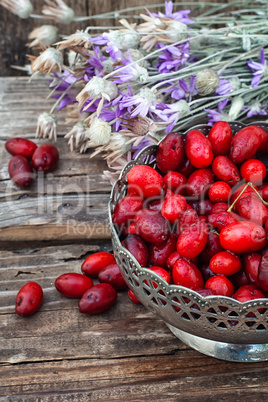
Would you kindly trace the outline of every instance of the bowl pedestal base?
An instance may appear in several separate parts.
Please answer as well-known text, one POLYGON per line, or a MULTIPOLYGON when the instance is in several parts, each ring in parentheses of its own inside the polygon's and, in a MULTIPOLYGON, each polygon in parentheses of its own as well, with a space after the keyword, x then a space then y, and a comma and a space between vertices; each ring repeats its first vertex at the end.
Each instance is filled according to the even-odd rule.
POLYGON ((187 345, 203 354, 223 360, 235 362, 251 362, 268 361, 268 343, 264 344, 236 344, 221 342, 210 340, 190 334, 179 329, 171 325, 166 323, 168 327, 175 336, 187 345))

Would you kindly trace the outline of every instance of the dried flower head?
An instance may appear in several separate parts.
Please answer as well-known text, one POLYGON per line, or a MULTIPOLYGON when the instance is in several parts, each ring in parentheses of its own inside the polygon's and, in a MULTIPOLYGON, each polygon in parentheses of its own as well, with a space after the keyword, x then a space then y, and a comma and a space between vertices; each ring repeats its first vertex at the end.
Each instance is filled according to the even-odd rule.
POLYGON ((90 98, 92 98, 92 100, 88 106, 96 101, 96 100, 101 98, 110 101, 116 97, 118 92, 116 84, 112 82, 99 77, 94 76, 85 86, 81 92, 77 95, 76 99, 78 102, 80 107, 83 106, 86 101, 90 98))
POLYGON ((188 33, 187 30, 188 30, 187 25, 181 22, 177 21, 172 21, 168 26, 166 29, 166 35, 168 39, 172 42, 176 42, 181 41, 187 38, 188 33))
POLYGON ((96 145, 104 145, 108 143, 110 139, 111 135, 111 126, 104 120, 100 118, 95 117, 92 121, 92 122, 89 128, 85 131, 85 135, 96 145))
POLYGON ((66 137, 63 137, 68 139, 68 144, 70 147, 71 151, 80 149, 80 152, 85 152, 86 149, 85 146, 88 142, 88 138, 86 134, 87 125, 82 123, 83 122, 77 122, 72 128, 65 136, 66 137))
POLYGON ((229 118, 231 121, 236 119, 241 111, 244 105, 244 101, 242 97, 240 96, 236 96, 232 99, 231 106, 229 112, 229 118))
POLYGON ((215 92, 219 85, 220 80, 218 75, 216 71, 212 69, 206 69, 208 68, 201 70, 196 74, 196 79, 195 84, 198 91, 201 96, 205 96, 215 92))
POLYGON ((139 115, 138 116, 124 120, 123 121, 122 125, 128 129, 136 136, 143 136, 151 132, 155 132, 158 128, 156 123, 152 120, 146 117, 141 117, 143 116, 139 115))
POLYGON ((54 26, 50 25, 43 25, 41 26, 36 28, 29 34, 28 39, 34 40, 32 42, 27 45, 30 47, 34 47, 42 45, 46 46, 50 46, 51 45, 55 42, 57 38, 58 28, 54 26))
POLYGON ((127 152, 130 151, 131 147, 130 143, 128 143, 128 138, 124 135, 126 132, 126 130, 121 130, 118 132, 112 132, 110 136, 110 141, 106 144, 102 146, 97 147, 95 151, 91 154, 91 158, 98 154, 103 153, 103 158, 107 160, 111 163, 115 161, 127 152))
POLYGON ((114 161, 112 163, 108 157, 107 162, 107 163, 110 170, 105 170, 103 173, 102 178, 107 181, 107 180, 110 181, 111 185, 112 185, 116 182, 120 175, 126 163, 130 162, 132 158, 132 155, 130 151, 125 155, 118 158, 114 161))
MULTIPOLYGON (((145 55, 142 51, 138 49, 134 49, 130 48, 129 51, 130 54, 133 61, 137 61, 144 58, 145 55)), ((149 62, 146 60, 142 60, 137 63, 142 67, 148 68, 147 67, 149 66, 149 62)))
POLYGON ((43 7, 42 12, 43 14, 52 19, 56 22, 60 23, 67 24, 71 23, 73 20, 75 15, 73 10, 69 7, 61 0, 55 0, 55 3, 51 0, 46 0, 44 1, 48 4, 43 7))
POLYGON ((53 115, 45 112, 40 115, 39 115, 37 123, 36 135, 36 138, 44 139, 47 138, 52 141, 56 142, 57 138, 56 129, 56 117, 53 115))
POLYGON ((62 41, 57 42, 56 44, 58 47, 58 49, 71 48, 78 46, 88 49, 92 46, 91 37, 86 31, 80 30, 82 31, 78 30, 73 34, 68 36, 64 36, 62 41))
POLYGON ((23 19, 25 19, 29 17, 33 11, 33 7, 30 1, 28 0, 0 0, 0 4, 14 14, 23 19))
POLYGON ((167 44, 183 40, 187 38, 187 25, 184 23, 173 19, 168 17, 163 17, 155 16, 148 11, 148 15, 141 14, 141 16, 146 22, 142 23, 137 27, 137 31, 143 35, 140 40, 144 44, 143 48, 149 51, 159 43, 167 44))
POLYGON ((57 72, 60 73, 62 69, 63 59, 63 57, 61 51, 54 48, 48 48, 37 57, 30 55, 27 57, 32 61, 32 65, 31 65, 33 73, 37 71, 46 74, 53 72, 57 72))

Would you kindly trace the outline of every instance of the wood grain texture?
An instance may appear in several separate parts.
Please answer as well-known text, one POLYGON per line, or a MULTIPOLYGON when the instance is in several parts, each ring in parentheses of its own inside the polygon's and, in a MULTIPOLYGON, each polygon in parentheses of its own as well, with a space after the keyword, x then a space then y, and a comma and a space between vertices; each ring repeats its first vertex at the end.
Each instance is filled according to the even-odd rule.
MULTIPOLYGON (((0 155, 1 159, 0 176, 0 203, 1 207, 0 224, 0 241, 50 240, 57 239, 72 240, 94 238, 100 239, 109 238, 110 234, 107 223, 107 206, 111 188, 110 184, 102 179, 102 173, 106 168, 106 164, 99 156, 90 161, 90 152, 80 155, 75 152, 71 153, 67 144, 67 140, 63 138, 70 128, 64 124, 64 114, 59 117, 61 124, 59 128, 57 145, 60 155, 60 162, 54 171, 45 175, 39 172, 32 186, 28 189, 20 189, 10 180, 8 172, 8 162, 11 156, 6 152, 4 144, 6 140, 15 136, 26 137, 34 140, 37 116, 44 111, 46 97, 49 92, 46 79, 34 80, 29 84, 27 78, 20 77, 7 80, 0 77, 0 85, 3 89, 0 96, 0 117, 1 121, 0 136, 0 155)), ((36 140, 37 145, 46 142, 36 140)))

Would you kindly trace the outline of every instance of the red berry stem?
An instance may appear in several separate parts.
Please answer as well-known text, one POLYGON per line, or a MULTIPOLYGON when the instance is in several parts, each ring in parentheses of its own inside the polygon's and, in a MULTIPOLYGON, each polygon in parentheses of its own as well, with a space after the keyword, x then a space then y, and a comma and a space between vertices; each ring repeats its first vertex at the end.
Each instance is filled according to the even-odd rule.
POLYGON ((262 202, 265 206, 268 206, 268 202, 264 201, 264 200, 257 190, 255 188, 251 182, 248 183, 248 184, 254 191, 258 196, 262 202))
POLYGON ((246 190, 248 186, 249 186, 253 187, 252 183, 248 182, 244 188, 240 193, 235 200, 227 210, 227 212, 231 212, 232 209, 241 196, 246 190))

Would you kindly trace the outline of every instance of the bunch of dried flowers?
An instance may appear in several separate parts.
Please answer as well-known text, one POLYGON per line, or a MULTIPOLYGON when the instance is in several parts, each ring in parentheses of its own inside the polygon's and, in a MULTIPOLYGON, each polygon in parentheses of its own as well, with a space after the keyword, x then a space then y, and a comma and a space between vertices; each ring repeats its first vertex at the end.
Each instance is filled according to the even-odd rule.
MULTIPOLYGON (((91 156, 101 153, 112 170, 104 174, 113 181, 125 162, 136 155, 143 147, 159 141, 167 132, 184 130, 200 122, 211 124, 219 120, 231 121, 235 120, 246 121, 254 116, 261 116, 264 120, 268 112, 268 68, 265 57, 268 46, 268 9, 266 1, 239 1, 231 2, 232 10, 228 4, 199 3, 188 3, 199 7, 200 11, 197 17, 189 17, 190 9, 175 11, 173 1, 166 1, 164 11, 151 12, 149 7, 142 14, 130 17, 133 22, 124 18, 128 9, 96 16, 96 18, 120 18, 120 27, 112 27, 98 35, 92 26, 63 38, 52 46, 56 31, 51 29, 44 40, 45 27, 30 34, 31 46, 41 46, 42 52, 38 57, 30 56, 32 74, 42 73, 50 75, 51 96, 57 99, 50 112, 42 115, 38 120, 37 137, 56 139, 56 123, 55 112, 67 107, 68 121, 74 125, 66 135, 71 149, 84 152, 89 148, 95 148, 91 156)), ((65 5, 62 0, 47 0, 43 14, 63 23, 95 18, 91 17, 76 17, 70 8, 65 5)), ((179 3, 182 8, 185 3, 179 3)))

